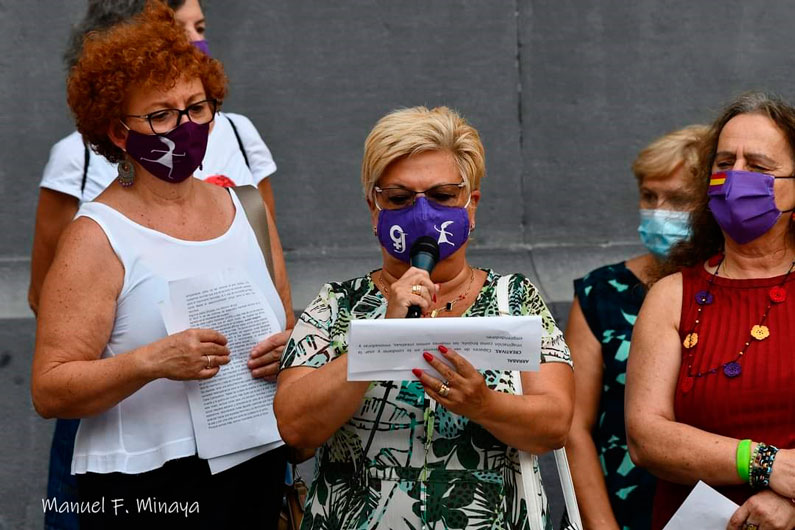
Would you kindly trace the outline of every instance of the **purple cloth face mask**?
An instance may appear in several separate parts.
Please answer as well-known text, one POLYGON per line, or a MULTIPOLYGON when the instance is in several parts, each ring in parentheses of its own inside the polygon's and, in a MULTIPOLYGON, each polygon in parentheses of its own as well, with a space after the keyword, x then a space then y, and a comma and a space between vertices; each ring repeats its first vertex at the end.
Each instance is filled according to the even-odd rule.
POLYGON ((719 226, 731 239, 740 244, 745 244, 758 238, 771 229, 783 212, 778 209, 775 204, 774 185, 775 179, 790 179, 795 177, 778 177, 767 174, 738 170, 723 171, 711 175, 708 193, 709 199, 709 207, 719 226))
POLYGON ((209 49, 208 43, 206 39, 202 39, 204 40, 191 41, 192 46, 193 45, 201 51, 207 56, 211 56, 209 49))
POLYGON ((422 236, 433 237, 439 245, 440 261, 445 259, 463 246, 469 235, 469 217, 465 207, 449 207, 440 205, 421 196, 417 197, 413 205, 395 210, 380 210, 377 228, 379 241, 389 254, 406 263, 410 263, 410 250, 415 241, 422 236))
POLYGON ((143 134, 129 129, 126 146, 127 153, 150 173, 161 180, 173 183, 179 183, 190 177, 202 162, 206 151, 210 122, 198 125, 190 121, 186 121, 165 135, 143 134))

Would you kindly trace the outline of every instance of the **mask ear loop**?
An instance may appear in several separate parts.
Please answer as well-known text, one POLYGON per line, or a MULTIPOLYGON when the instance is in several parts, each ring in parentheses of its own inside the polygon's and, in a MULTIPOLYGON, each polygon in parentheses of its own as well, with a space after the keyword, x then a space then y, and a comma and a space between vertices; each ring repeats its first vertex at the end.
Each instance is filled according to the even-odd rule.
MULTIPOLYGON (((781 213, 793 212, 791 215, 791 221, 795 221, 795 207, 786 210, 782 210, 781 213)), ((774 179, 795 179, 795 175, 791 175, 789 176, 785 176, 781 177, 777 176, 773 176, 774 179)))
MULTIPOLYGON (((374 186, 372 193, 372 201, 379 213, 379 216, 382 209, 378 203, 377 197, 377 193, 374 186)), ((373 226, 372 227, 373 235, 378 238, 378 231, 377 224, 373 226)))

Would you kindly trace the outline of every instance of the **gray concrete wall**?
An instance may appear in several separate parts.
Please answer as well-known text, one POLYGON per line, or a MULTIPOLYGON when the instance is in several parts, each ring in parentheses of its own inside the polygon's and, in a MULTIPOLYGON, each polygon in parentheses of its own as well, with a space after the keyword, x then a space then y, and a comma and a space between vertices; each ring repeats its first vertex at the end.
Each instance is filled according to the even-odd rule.
MULTIPOLYGON (((764 88, 792 97, 791 29, 795 20, 795 4, 778 2, 652 0, 591 2, 564 0, 411 0, 399 2, 319 1, 264 2, 205 0, 211 49, 225 64, 232 82, 226 109, 247 114, 261 130, 280 167, 273 180, 278 206, 278 222, 287 253, 297 310, 308 302, 324 280, 345 278, 378 266, 378 252, 370 231, 358 181, 362 142, 377 117, 398 106, 447 104, 460 110, 483 133, 488 165, 472 257, 474 263, 508 271, 522 271, 534 278, 559 313, 565 314, 572 279, 599 264, 618 260, 637 251, 635 191, 629 167, 636 151, 654 137, 685 124, 709 120, 726 99, 746 89, 764 88)), ((51 144, 71 131, 60 59, 69 26, 82 15, 83 1, 0 0, 0 184, 2 236, 0 242, 1 393, 4 399, 0 461, 0 528, 39 528, 50 423, 35 418, 27 395, 34 326, 24 303, 38 182, 51 144)))

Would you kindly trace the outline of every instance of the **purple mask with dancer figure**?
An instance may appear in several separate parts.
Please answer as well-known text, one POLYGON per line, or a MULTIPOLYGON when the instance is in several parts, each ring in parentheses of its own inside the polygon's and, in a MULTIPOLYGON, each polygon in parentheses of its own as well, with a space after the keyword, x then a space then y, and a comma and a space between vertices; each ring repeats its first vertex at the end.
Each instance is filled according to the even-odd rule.
POLYGON ((758 238, 771 229, 783 212, 775 205, 774 184, 776 179, 791 179, 795 177, 791 176, 779 177, 767 174, 738 170, 729 170, 712 174, 710 179, 708 192, 709 200, 709 208, 719 226, 731 239, 740 244, 748 243, 758 238))
POLYGON ((210 122, 201 125, 186 121, 165 135, 149 134, 142 134, 129 128, 126 146, 127 153, 151 174, 160 179, 172 183, 179 183, 190 177, 201 164, 205 155, 209 132, 210 122))
POLYGON ((417 239, 427 235, 437 241, 439 248, 439 261, 444 260, 462 247, 468 238, 470 229, 468 213, 466 207, 451 207, 439 205, 421 196, 416 198, 414 205, 394 210, 380 210, 378 219, 377 234, 380 242, 390 255, 406 263, 410 263, 410 250, 417 239))

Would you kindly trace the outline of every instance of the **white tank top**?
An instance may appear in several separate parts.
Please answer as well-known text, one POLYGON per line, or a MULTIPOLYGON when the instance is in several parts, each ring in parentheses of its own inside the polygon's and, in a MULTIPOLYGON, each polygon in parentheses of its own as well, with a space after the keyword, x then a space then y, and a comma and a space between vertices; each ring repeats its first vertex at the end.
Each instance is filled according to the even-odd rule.
MULTIPOLYGON (((167 298, 169 281, 204 274, 232 266, 241 267, 261 290, 276 315, 282 330, 286 322, 283 305, 268 271, 254 233, 234 192, 229 190, 235 209, 234 219, 228 230, 219 237, 204 241, 187 241, 178 239, 136 223, 111 207, 97 202, 84 203, 76 215, 91 218, 102 228, 113 250, 124 267, 123 287, 117 300, 115 320, 109 341, 102 354, 103 358, 121 354, 164 338, 167 334, 161 315, 159 303, 167 298)), ((166 379, 159 379, 149 383, 107 411, 81 420, 76 439, 71 473, 140 473, 161 467, 166 461, 196 454, 196 447, 190 415, 185 383, 166 379)))

